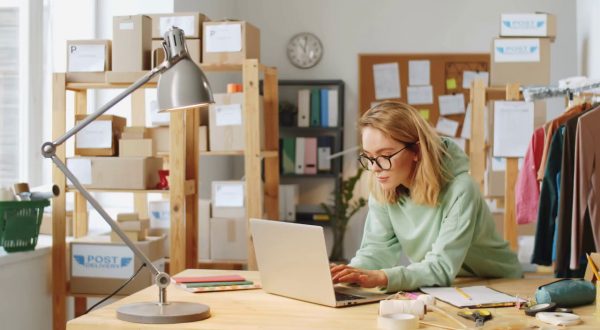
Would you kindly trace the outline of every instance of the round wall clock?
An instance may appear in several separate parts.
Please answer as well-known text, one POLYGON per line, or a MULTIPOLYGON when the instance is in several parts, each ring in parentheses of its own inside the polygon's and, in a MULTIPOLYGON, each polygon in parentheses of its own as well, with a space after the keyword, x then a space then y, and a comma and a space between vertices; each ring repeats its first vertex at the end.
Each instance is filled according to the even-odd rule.
POLYGON ((288 58, 293 65, 299 68, 304 69, 310 68, 316 65, 320 60, 323 54, 323 47, 321 42, 318 37, 311 33, 303 32, 292 37, 288 43, 287 50, 287 54, 288 58))

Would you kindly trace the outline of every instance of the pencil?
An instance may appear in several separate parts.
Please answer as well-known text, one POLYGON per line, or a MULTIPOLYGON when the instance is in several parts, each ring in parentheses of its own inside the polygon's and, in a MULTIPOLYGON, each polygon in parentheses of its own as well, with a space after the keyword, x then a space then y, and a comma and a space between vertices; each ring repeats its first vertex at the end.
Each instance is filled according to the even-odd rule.
POLYGON ((459 287, 455 287, 456 290, 460 295, 469 300, 472 300, 472 298, 465 292, 460 288, 459 287))
POLYGON ((586 253, 586 257, 588 261, 588 263, 596 279, 596 280, 600 280, 600 276, 598 273, 598 271, 595 264, 591 258, 589 254, 586 253))

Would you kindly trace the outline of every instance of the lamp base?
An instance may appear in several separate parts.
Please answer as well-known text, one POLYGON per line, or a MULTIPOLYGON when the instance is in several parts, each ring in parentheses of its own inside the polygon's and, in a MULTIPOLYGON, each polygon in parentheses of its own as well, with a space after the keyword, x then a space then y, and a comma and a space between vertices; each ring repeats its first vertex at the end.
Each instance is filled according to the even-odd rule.
POLYGON ((117 318, 121 320, 135 323, 156 324, 165 324, 191 322, 203 320, 210 317, 210 309, 207 305, 187 302, 171 302, 162 306, 158 303, 144 302, 142 303, 134 303, 122 306, 117 309, 117 318))

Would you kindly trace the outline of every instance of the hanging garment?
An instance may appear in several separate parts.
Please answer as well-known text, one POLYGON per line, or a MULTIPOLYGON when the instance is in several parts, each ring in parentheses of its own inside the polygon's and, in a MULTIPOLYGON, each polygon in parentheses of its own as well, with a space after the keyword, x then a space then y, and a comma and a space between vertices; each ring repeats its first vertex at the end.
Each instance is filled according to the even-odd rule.
POLYGON ((536 221, 538 210, 540 194, 540 189, 537 177, 543 151, 544 135, 544 128, 540 127, 534 131, 527 150, 521 170, 519 172, 515 188, 515 195, 516 199, 515 204, 516 220, 518 224, 528 224, 536 221))

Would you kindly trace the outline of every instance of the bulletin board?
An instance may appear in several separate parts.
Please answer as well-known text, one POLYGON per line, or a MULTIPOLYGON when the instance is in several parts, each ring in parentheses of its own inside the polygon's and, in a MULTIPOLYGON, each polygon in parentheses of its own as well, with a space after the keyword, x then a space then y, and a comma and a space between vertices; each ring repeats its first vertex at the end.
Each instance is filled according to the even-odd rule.
MULTIPOLYGON (((465 110, 469 100, 469 89, 463 89, 463 71, 490 72, 490 53, 443 54, 427 53, 425 54, 359 54, 359 97, 360 115, 369 109, 374 102, 380 102, 385 99, 376 100, 376 96, 373 66, 377 64, 396 63, 399 71, 398 75, 400 80, 400 98, 391 98, 387 99, 408 103, 409 69, 409 61, 429 61, 429 78, 433 93, 432 104, 417 104, 413 106, 423 114, 434 127, 437 123, 440 116, 438 97, 442 95, 456 95, 461 92, 464 96, 465 110)), ((459 122, 459 127, 455 136, 460 136, 464 114, 451 114, 443 117, 459 122)))

